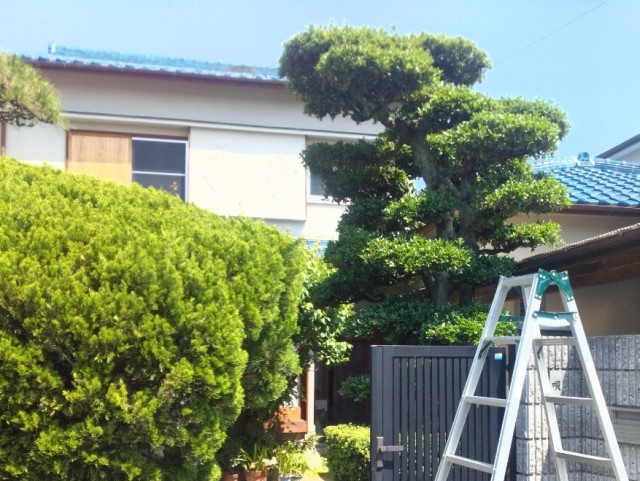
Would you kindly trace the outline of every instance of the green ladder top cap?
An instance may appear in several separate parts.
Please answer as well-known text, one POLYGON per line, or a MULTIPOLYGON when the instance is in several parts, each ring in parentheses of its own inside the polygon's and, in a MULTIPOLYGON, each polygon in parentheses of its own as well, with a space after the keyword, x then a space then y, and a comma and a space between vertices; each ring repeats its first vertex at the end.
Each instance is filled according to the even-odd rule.
POLYGON ((568 272, 564 271, 559 273, 554 270, 548 271, 540 269, 538 275, 539 280, 537 285, 535 294, 536 298, 540 299, 548 287, 553 284, 557 285, 559 289, 565 293, 569 301, 573 300, 574 296, 569 280, 568 272))

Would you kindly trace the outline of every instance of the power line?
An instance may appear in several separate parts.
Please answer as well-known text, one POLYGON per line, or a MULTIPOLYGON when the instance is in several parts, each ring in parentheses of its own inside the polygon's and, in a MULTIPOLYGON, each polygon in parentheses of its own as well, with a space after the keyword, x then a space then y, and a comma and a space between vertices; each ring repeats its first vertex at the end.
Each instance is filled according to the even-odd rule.
POLYGON ((534 46, 574 23, 598 9, 605 5, 610 0, 606 0, 589 10, 574 18, 556 29, 545 35, 537 39, 505 58, 495 63, 496 66, 507 61, 517 56, 523 52, 534 46))

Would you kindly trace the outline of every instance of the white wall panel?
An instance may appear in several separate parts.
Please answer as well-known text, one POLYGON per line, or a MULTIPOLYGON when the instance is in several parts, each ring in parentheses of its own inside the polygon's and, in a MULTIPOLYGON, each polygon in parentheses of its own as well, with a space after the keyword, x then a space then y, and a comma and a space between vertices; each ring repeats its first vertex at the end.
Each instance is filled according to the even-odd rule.
POLYGON ((33 127, 29 127, 19 128, 7 125, 6 154, 19 160, 26 161, 33 163, 41 163, 45 162, 53 166, 64 169, 65 165, 66 149, 66 132, 61 128, 49 125, 40 124, 33 127))
POLYGON ((189 200, 197 205, 223 215, 292 220, 306 220, 305 200, 305 170, 301 162, 300 153, 304 148, 304 137, 273 134, 230 132, 193 128, 190 135, 189 170, 189 200))

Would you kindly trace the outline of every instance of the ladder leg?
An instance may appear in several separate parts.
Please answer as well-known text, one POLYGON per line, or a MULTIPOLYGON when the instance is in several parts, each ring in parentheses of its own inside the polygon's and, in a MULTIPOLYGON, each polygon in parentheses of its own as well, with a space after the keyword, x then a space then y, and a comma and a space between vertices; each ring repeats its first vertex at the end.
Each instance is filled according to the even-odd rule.
POLYGON ((438 469, 434 481, 445 481, 448 477, 452 464, 449 457, 455 454, 461 438, 464 427, 470 411, 470 404, 464 401, 465 397, 474 395, 483 369, 486 361, 487 349, 484 349, 482 339, 494 334, 507 294, 510 288, 503 285, 503 278, 501 278, 485 324, 479 345, 462 393, 462 400, 456 412, 452 426, 448 436, 438 469))
MULTIPOLYGON (((506 473, 511 445, 520 404, 523 388, 531 353, 531 348, 534 338, 539 336, 539 330, 536 324, 528 321, 528 314, 524 321, 520 344, 518 347, 515 361, 512 373, 512 377, 507 395, 507 404, 505 410, 492 474, 491 481, 502 481, 506 473)), ((532 303, 539 306, 539 301, 529 299, 528 311, 531 312, 532 303)))
POLYGON ((612 463, 612 468, 617 481, 628 481, 628 476, 624 464, 621 452, 618 444, 602 389, 598 379, 596 370, 586 336, 577 309, 575 301, 573 298, 566 300, 563 295, 563 301, 567 307, 567 310, 572 310, 576 313, 575 318, 570 324, 572 332, 576 340, 577 350, 579 356, 590 395, 594 402, 599 424, 607 451, 612 463))

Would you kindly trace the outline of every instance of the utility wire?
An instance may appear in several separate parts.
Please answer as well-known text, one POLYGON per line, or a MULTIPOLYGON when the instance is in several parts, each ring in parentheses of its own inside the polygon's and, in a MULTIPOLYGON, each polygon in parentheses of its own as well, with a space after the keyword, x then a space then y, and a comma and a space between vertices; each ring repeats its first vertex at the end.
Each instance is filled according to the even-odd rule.
POLYGON ((606 0, 601 3, 564 24, 556 29, 545 35, 528 44, 519 50, 515 52, 507 57, 495 63, 496 66, 505 62, 517 56, 523 52, 534 46, 579 20, 605 5, 610 0, 606 0))

